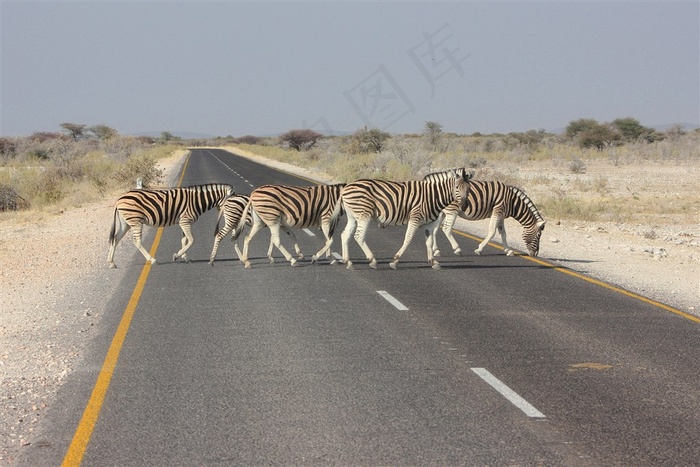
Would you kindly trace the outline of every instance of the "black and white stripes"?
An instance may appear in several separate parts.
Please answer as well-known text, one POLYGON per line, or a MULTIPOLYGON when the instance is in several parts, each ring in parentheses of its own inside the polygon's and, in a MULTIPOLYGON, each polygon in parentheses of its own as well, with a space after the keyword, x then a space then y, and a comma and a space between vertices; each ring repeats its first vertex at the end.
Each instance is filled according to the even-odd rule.
MULTIPOLYGON (((241 259, 244 263, 246 268, 250 268, 251 264, 248 259, 248 252, 251 239, 265 226, 270 228, 272 244, 278 249, 293 266, 297 265, 297 260, 280 244, 279 229, 288 228, 300 229, 315 226, 321 227, 326 240, 324 247, 311 257, 314 263, 324 252, 328 258, 333 240, 332 236, 338 220, 338 216, 333 217, 343 184, 334 185, 297 186, 275 185, 264 185, 252 191, 250 199, 243 216, 252 209, 252 216, 253 224, 250 232, 245 238, 241 259)), ((296 244, 296 255, 301 259, 303 255, 296 244)))
POLYGON ((432 252, 432 239, 443 209, 454 201, 463 210, 465 206, 471 175, 467 175, 463 169, 447 171, 441 177, 427 177, 421 180, 399 182, 369 179, 360 180, 350 183, 344 187, 341 194, 342 206, 346 211, 348 220, 347 225, 341 236, 342 242, 342 258, 350 270, 353 266, 349 258, 348 246, 349 238, 354 234, 354 238, 365 254, 370 266, 376 269, 377 261, 365 240, 367 228, 372 220, 376 220, 382 226, 408 224, 403 245, 394 256, 389 266, 396 269, 400 258, 408 246, 416 231, 422 227, 425 231, 428 262, 434 269, 439 268, 439 263, 435 261, 432 252))
POLYGON ((132 190, 119 197, 116 203, 113 222, 109 238, 110 246, 108 257, 108 263, 110 267, 116 267, 113 259, 116 247, 119 242, 129 229, 133 229, 133 241, 138 250, 142 253, 146 260, 153 264, 157 261, 144 249, 141 242, 142 225, 155 226, 168 226, 178 223, 183 231, 182 247, 173 257, 173 261, 180 257, 187 261, 186 251, 191 247, 194 241, 191 231, 191 226, 201 214, 215 207, 220 208, 226 199, 234 194, 233 187, 227 184, 207 184, 169 189, 144 189, 132 190))
MULTIPOLYGON (((451 231, 458 216, 468 220, 480 220, 490 218, 490 224, 487 236, 475 251, 477 255, 481 254, 484 248, 495 236, 496 230, 500 232, 503 246, 507 255, 513 255, 513 250, 508 246, 504 220, 511 217, 518 221, 523 227, 523 239, 530 255, 538 256, 540 238, 546 222, 531 199, 521 189, 496 181, 472 181, 467 206, 462 210, 454 202, 444 210, 445 218, 442 224, 442 229, 450 242, 455 254, 460 254, 461 250, 451 231)), ((435 249, 436 254, 440 253, 435 249)))

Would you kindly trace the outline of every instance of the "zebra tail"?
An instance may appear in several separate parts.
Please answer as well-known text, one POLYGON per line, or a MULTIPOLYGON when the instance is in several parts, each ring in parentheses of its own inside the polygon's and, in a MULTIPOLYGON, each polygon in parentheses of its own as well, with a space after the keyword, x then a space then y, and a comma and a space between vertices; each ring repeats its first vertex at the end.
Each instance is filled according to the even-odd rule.
POLYGON ((118 220, 118 211, 115 207, 113 221, 109 236, 109 243, 112 244, 114 243, 116 234, 116 228, 118 220))
POLYGON ((339 196, 333 211, 331 215, 329 229, 329 236, 333 237, 332 236, 341 216, 342 216, 343 212, 342 201, 342 196, 339 196))
POLYGON ((249 200, 244 209, 241 216, 238 221, 237 225, 236 225, 231 239, 235 241, 239 237, 243 230, 245 226, 248 213, 252 208, 251 205, 251 201, 249 200))
POLYGON ((220 231, 220 222, 221 218, 224 214, 224 209, 223 204, 222 206, 219 210, 219 213, 217 219, 217 223, 216 221, 214 236, 217 237, 220 231))

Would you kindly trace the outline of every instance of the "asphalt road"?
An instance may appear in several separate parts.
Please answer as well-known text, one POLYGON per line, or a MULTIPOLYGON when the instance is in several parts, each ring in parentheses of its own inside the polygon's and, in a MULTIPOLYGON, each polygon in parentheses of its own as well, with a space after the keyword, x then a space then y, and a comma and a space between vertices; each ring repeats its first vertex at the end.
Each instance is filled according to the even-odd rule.
MULTIPOLYGON (((269 233, 262 231, 251 243, 252 270, 244 270, 227 238, 222 242, 215 267, 208 265, 216 213, 211 211, 196 223, 190 264, 169 261, 181 242, 178 227, 164 229, 156 255, 158 261, 139 290, 143 259, 127 241, 116 250, 120 263, 133 270, 114 298, 108 332, 94 343, 83 368, 72 375, 45 430, 45 442, 29 449, 26 465, 58 465, 80 440, 84 446, 77 459, 90 466, 228 465, 697 465, 700 461, 700 325, 649 303, 574 277, 524 257, 508 257, 490 246, 483 256, 443 256, 441 271, 427 266, 423 238, 416 238, 395 272, 387 264, 402 242, 405 227, 371 228, 367 240, 379 259, 379 270, 370 269, 355 243, 350 245, 355 271, 323 261, 292 268, 277 251, 274 265, 265 258, 269 233), (141 291, 102 400, 97 406, 89 404, 113 336, 135 290, 141 291), (95 420, 86 431, 84 411, 95 420)), ((216 150, 194 150, 184 172, 183 185, 225 181, 244 194, 264 183, 307 185, 313 183, 216 150)), ((310 256, 323 244, 321 233, 297 231, 302 250, 310 256)), ((473 251, 477 242, 460 236, 464 251, 473 251)), ((340 251, 340 231, 336 231, 333 251, 340 251)), ((143 244, 152 244, 153 228, 143 244)))

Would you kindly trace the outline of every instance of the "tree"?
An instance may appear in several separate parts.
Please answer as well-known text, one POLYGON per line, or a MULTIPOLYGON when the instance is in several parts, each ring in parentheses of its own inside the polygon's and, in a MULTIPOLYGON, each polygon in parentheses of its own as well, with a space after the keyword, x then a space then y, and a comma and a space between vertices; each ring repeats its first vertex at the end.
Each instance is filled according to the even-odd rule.
POLYGON ((318 140, 323 138, 323 135, 311 129, 294 129, 296 130, 291 130, 279 137, 280 143, 285 146, 301 151, 302 149, 307 150, 314 146, 318 140))
POLYGON ((625 118, 620 118, 613 120, 612 124, 620 133, 625 141, 632 141, 645 140, 649 142, 653 141, 655 137, 651 136, 656 132, 653 128, 644 127, 638 120, 631 117, 627 117, 625 118))
POLYGON ((437 150, 439 145, 442 140, 442 125, 436 122, 431 121, 427 121, 424 127, 423 134, 429 147, 434 150, 437 150))
POLYGON ((600 150, 609 145, 618 143, 621 138, 620 134, 608 125, 600 124, 579 133, 579 134, 577 139, 580 147, 587 148, 594 147, 600 150))
POLYGON ((66 131, 67 131, 74 141, 77 141, 84 136, 83 132, 87 125, 82 124, 68 123, 61 123, 60 126, 66 131))
POLYGON ((100 125, 95 125, 88 128, 87 131, 91 132, 94 136, 100 140, 105 140, 109 139, 118 135, 118 132, 114 129, 108 126, 103 124, 98 124, 100 125))
POLYGON ((613 125, 602 124, 593 119, 580 119, 575 121, 570 122, 565 131, 567 139, 576 141, 580 147, 585 148, 594 147, 598 149, 603 149, 606 145, 615 144, 620 141, 621 135, 613 125))
POLYGON ((583 118, 578 120, 572 121, 568 124, 565 131, 565 135, 567 139, 572 140, 576 139, 580 133, 596 128, 600 125, 595 119, 589 119, 583 118))
POLYGON ((380 153, 384 147, 385 141, 391 137, 389 133, 384 132, 376 128, 368 129, 365 127, 358 130, 350 137, 350 152, 355 153, 380 153))

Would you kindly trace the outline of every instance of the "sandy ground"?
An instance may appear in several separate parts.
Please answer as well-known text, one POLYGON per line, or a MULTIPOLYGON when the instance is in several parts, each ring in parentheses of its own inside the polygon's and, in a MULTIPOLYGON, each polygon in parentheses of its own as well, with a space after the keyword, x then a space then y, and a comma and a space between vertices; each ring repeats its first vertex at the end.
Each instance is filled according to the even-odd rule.
MULTIPOLYGON (((99 327, 109 298, 121 281, 124 269, 110 270, 106 263, 108 231, 112 220, 114 198, 64 212, 30 217, 0 216, 0 374, 2 381, 0 392, 0 465, 11 465, 23 448, 31 444, 45 413, 62 383, 79 361, 86 346, 99 327)), ((648 226, 548 221, 540 246, 540 259, 615 285, 672 307, 691 317, 700 317, 700 225, 655 227, 655 238, 647 238, 648 226)), ((166 173, 166 184, 175 185, 175 177, 184 159, 182 153, 160 162, 166 173)), ((488 221, 468 222, 459 220, 456 227, 482 238, 486 235, 488 221)), ((510 219, 506 224, 510 246, 522 250, 521 227, 510 219)), ((331 182, 329 177, 275 162, 264 161, 270 165, 320 181, 331 182)), ((131 244, 124 240, 117 250, 117 260, 131 244)), ((246 155, 251 158, 263 160, 251 154, 246 155)))

